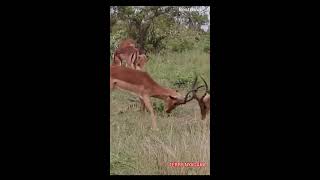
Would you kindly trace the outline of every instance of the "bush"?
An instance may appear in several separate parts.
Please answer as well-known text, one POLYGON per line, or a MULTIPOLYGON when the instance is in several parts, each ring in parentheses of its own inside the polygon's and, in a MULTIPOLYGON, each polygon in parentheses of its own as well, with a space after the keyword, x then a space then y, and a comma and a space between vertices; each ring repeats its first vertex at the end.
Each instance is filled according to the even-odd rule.
POLYGON ((159 103, 159 101, 155 101, 154 103, 153 101, 153 107, 156 112, 164 112, 164 103, 160 101, 159 103))
POLYGON ((167 47, 170 51, 175 52, 182 52, 194 49, 196 44, 201 41, 201 37, 198 32, 188 29, 182 28, 178 28, 177 32, 176 32, 170 37, 168 37, 167 41, 168 47, 167 47))
POLYGON ((193 72, 185 73, 177 72, 175 81, 172 83, 174 87, 181 88, 189 88, 192 84, 194 80, 194 76, 193 72))

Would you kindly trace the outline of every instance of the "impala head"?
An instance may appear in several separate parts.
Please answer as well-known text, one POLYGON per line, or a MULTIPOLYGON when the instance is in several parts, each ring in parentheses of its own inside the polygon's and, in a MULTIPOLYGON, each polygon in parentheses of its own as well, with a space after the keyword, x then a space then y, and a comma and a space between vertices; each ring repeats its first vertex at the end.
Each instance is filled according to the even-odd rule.
POLYGON ((197 82, 197 77, 196 75, 194 82, 190 91, 184 97, 179 94, 178 91, 172 92, 172 95, 168 96, 166 102, 166 112, 169 113, 178 106, 186 103, 194 99, 196 99, 198 102, 200 106, 202 117, 202 119, 204 119, 208 110, 206 104, 206 103, 210 101, 210 96, 208 93, 208 86, 205 80, 201 76, 201 78, 204 82, 206 84, 198 87, 195 87, 197 82), (206 92, 200 97, 196 94, 199 89, 204 87, 206 88, 206 92))
POLYGON ((203 81, 205 85, 200 86, 196 87, 195 86, 197 82, 197 77, 196 75, 194 82, 192 86, 192 90, 191 90, 187 93, 185 97, 185 102, 183 103, 186 103, 194 99, 195 99, 198 101, 200 108, 201 112, 202 120, 205 119, 206 115, 209 110, 210 106, 210 96, 208 86, 206 82, 203 77, 200 76, 203 81), (198 89, 205 87, 205 92, 202 96, 198 96, 197 93, 198 89))
POLYGON ((179 93, 178 92, 177 90, 173 90, 173 91, 166 99, 166 106, 165 110, 168 114, 169 113, 179 105, 184 104, 185 100, 183 96, 179 93))

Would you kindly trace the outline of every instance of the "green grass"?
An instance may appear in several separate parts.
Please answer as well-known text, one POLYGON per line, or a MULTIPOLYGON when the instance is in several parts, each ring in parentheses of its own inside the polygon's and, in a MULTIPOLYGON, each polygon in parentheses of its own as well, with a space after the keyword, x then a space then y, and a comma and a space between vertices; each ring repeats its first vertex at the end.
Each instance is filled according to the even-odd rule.
MULTIPOLYGON (((143 113, 139 111, 140 105, 139 101, 134 102, 129 99, 138 99, 131 94, 121 91, 113 91, 111 94, 110 129, 111 133, 110 140, 111 146, 110 153, 110 171, 111 175, 210 175, 210 115, 203 122, 201 119, 200 110, 196 101, 194 100, 187 104, 176 108, 169 115, 163 112, 163 101, 152 98, 157 117, 157 122, 159 131, 152 131, 150 113, 147 112, 143 113), (171 167, 167 164, 171 162, 204 162, 208 164, 204 167, 171 167), (137 105, 129 108, 131 104, 137 105)), ((172 88, 180 90, 182 95, 187 92, 193 80, 193 72, 200 74, 205 78, 210 88, 210 60, 209 55, 200 51, 195 50, 190 52, 162 55, 150 55, 150 60, 146 66, 146 71, 160 84, 172 88)))

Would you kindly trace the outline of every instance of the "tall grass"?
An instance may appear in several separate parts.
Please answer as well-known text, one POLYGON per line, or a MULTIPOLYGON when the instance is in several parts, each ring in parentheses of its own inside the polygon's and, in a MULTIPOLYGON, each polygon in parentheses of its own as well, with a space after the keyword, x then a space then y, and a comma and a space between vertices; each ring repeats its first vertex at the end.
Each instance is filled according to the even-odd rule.
MULTIPOLYGON (((115 175, 206 175, 210 174, 210 115, 202 122, 199 107, 195 100, 185 105, 178 107, 174 110, 169 115, 163 112, 163 102, 157 99, 152 99, 157 116, 157 121, 160 131, 152 131, 150 113, 143 113, 139 111, 140 106, 139 101, 135 102, 129 100, 137 98, 129 93, 121 91, 114 91, 111 93, 110 112, 110 129, 111 133, 110 140, 111 145, 110 154, 110 174, 115 175), (203 167, 170 167, 169 162, 203 162, 208 163, 203 167), (128 108, 130 104, 137 104, 137 107, 128 108)), ((164 55, 150 55, 150 60, 146 66, 146 70, 159 84, 180 90, 182 95, 189 89, 194 77, 194 72, 203 75, 210 87, 210 60, 209 55, 200 51, 195 50, 183 53, 172 53, 164 55)))

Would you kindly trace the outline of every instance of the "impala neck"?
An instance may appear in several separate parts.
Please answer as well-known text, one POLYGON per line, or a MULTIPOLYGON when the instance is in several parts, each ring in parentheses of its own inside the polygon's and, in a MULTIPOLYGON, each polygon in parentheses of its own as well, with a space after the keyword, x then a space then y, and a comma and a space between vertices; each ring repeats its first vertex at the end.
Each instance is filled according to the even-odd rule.
POLYGON ((160 98, 158 99, 166 100, 166 98, 170 95, 174 95, 176 92, 173 90, 168 88, 160 87, 162 86, 157 86, 155 87, 154 87, 152 92, 151 97, 160 98))

